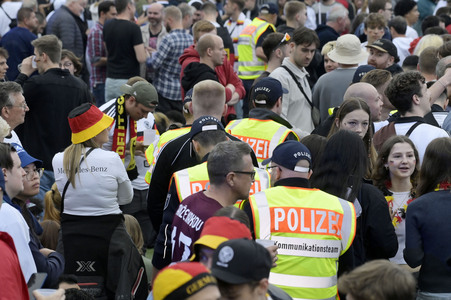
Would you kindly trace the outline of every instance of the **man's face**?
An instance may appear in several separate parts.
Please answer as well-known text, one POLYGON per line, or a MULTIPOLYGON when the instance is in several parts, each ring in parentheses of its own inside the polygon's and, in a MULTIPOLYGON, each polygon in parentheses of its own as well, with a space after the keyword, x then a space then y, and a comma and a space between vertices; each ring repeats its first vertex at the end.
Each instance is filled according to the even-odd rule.
POLYGON ((1 56, 0 57, 0 80, 4 80, 6 75, 6 73, 9 68, 7 64, 7 59, 5 57, 1 56))
POLYGON ((203 19, 203 12, 200 10, 196 10, 193 15, 193 23, 191 24, 194 24, 199 21, 203 19))
POLYGON ((427 83, 419 83, 422 85, 421 90, 422 95, 421 98, 418 94, 418 96, 420 100, 420 107, 424 113, 424 115, 430 112, 431 111, 430 100, 431 96, 426 84, 427 83))
POLYGON ((36 12, 32 12, 30 15, 30 17, 26 19, 25 20, 24 22, 27 28, 31 31, 33 31, 38 27, 39 23, 35 13, 36 12))
POLYGON ((368 64, 375 67, 377 69, 383 69, 387 68, 392 65, 393 65, 394 61, 394 57, 387 53, 373 48, 369 48, 369 51, 368 64))
POLYGON ((214 65, 217 66, 222 65, 225 57, 226 55, 224 48, 223 40, 222 39, 218 37, 215 42, 215 46, 212 50, 212 60, 214 65))
POLYGON ((29 198, 36 196, 39 192, 40 184, 40 179, 39 170, 37 170, 36 166, 33 162, 23 168, 26 174, 27 175, 23 177, 23 184, 24 188, 20 195, 24 197, 29 198))
POLYGON ((226 4, 224 6, 224 10, 225 14, 229 16, 233 14, 235 9, 235 4, 230 1, 226 1, 226 4))
POLYGON ((117 11, 115 6, 110 6, 110 7, 109 11, 105 14, 105 21, 107 21, 111 19, 116 18, 117 14, 117 11))
POLYGON ((78 1, 71 2, 68 6, 69 10, 74 14, 80 17, 84 10, 85 2, 84 0, 76 0, 78 1))
POLYGON ((147 10, 147 17, 149 22, 152 26, 156 26, 162 22, 162 7, 160 4, 154 3, 155 4, 151 4, 147 10))
POLYGON ((369 41, 373 42, 377 40, 382 38, 384 34, 384 27, 376 27, 372 28, 364 29, 364 32, 367 36, 369 41))
POLYGON ((307 44, 297 45, 293 42, 291 44, 290 42, 291 49, 292 51, 290 56, 292 61, 296 64, 298 68, 307 67, 311 62, 314 56, 316 48, 316 44, 305 45, 307 44))
POLYGON ((384 11, 382 13, 385 18, 387 22, 391 20, 393 15, 393 7, 391 3, 392 2, 386 2, 384 11))
POLYGON ((25 101, 25 100, 24 96, 20 93, 14 93, 9 95, 12 101, 13 102, 11 106, 6 106, 5 109, 7 109, 8 114, 4 116, 6 120, 10 126, 13 129, 19 125, 24 123, 25 113, 30 110, 29 109, 25 101))
POLYGON ((412 25, 416 23, 418 21, 419 15, 418 7, 416 5, 414 8, 405 15, 404 16, 406 20, 408 25, 412 25))
POLYGON ((153 113, 155 109, 156 106, 152 108, 150 108, 136 101, 135 97, 131 96, 127 101, 126 109, 128 114, 133 120, 137 121, 143 118, 147 118, 148 113, 153 113))
POLYGON ((3 168, 5 179, 5 185, 9 198, 13 198, 23 191, 24 187, 23 183, 23 179, 26 174, 21 166, 21 162, 19 157, 16 152, 11 152, 11 157, 13 160, 13 166, 10 170, 3 168))
POLYGON ((307 13, 306 9, 304 9, 299 12, 299 22, 301 25, 302 28, 305 24, 307 20, 307 13))
POLYGON ((370 109, 371 115, 371 121, 375 122, 380 121, 381 117, 381 112, 383 103, 382 100, 381 95, 376 91, 378 90, 374 90, 374 93, 371 93, 367 99, 365 99, 370 109))
POLYGON ((35 47, 34 54, 35 56, 34 61, 35 59, 37 69, 40 74, 44 72, 45 70, 44 66, 43 65, 42 58, 43 60, 43 54, 39 54, 39 53, 35 47))

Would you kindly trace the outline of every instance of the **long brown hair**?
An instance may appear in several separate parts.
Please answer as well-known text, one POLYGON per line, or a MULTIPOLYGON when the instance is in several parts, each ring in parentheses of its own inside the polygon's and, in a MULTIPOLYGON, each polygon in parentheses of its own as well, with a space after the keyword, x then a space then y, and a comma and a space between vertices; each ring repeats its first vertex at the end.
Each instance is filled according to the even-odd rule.
MULTIPOLYGON (((353 97, 344 101, 340 106, 336 114, 336 119, 335 119, 327 137, 329 139, 333 135, 341 129, 336 125, 338 119, 338 124, 340 124, 346 115, 356 110, 364 110, 368 115, 368 121, 371 123, 370 119, 371 115, 370 109, 368 105, 362 98, 357 97, 353 97)), ((366 134, 362 139, 365 145, 367 151, 368 157, 367 171, 365 177, 370 178, 373 169, 376 161, 377 157, 376 151, 373 145, 372 138, 372 131, 371 126, 369 126, 366 134)))
POLYGON ((420 172, 420 178, 417 190, 419 196, 434 191, 437 186, 441 183, 451 181, 451 170, 450 166, 451 156, 451 138, 447 137, 435 139, 427 146, 420 172))
POLYGON ((411 192, 414 194, 417 184, 418 177, 419 171, 419 155, 417 150, 414 144, 408 137, 404 136, 391 136, 388 140, 384 142, 379 153, 373 173, 372 177, 373 181, 373 184, 381 190, 386 192, 386 182, 390 180, 390 174, 389 170, 385 168, 388 160, 388 157, 394 145, 398 143, 408 143, 412 147, 416 161, 415 169, 410 178, 412 184, 412 188, 411 192))

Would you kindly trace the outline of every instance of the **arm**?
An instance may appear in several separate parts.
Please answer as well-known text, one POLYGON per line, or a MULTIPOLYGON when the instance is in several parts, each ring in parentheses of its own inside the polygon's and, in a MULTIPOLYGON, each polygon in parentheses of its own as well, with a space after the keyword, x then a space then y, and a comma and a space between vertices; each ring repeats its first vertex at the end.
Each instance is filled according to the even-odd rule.
POLYGON ((406 236, 404 254, 404 258, 407 263, 410 267, 414 268, 421 265, 424 257, 423 244, 421 233, 419 229, 421 225, 418 216, 422 209, 417 209, 416 203, 414 201, 408 208, 406 212, 406 236))
POLYGON ((44 248, 38 249, 42 246, 36 236, 32 236, 29 244, 36 266, 38 272, 43 272, 47 273, 47 277, 45 282, 45 286, 49 287, 53 286, 58 283, 58 278, 63 274, 65 261, 63 256, 61 254, 50 249, 44 248))
POLYGON ((256 50, 256 56, 266 62, 267 62, 267 58, 263 51, 262 47, 257 47, 256 50))
POLYGON ((138 45, 136 45, 135 44, 134 49, 137 61, 140 63, 145 63, 147 58, 147 53, 144 47, 144 44, 142 43, 138 45))
POLYGON ((133 198, 133 188, 129 179, 125 168, 122 161, 116 153, 114 153, 114 160, 111 161, 109 168, 117 168, 116 175, 118 185, 117 190, 117 194, 118 204, 121 205, 127 204, 131 202, 133 198))
POLYGON ((431 105, 434 104, 435 100, 439 97, 446 88, 447 87, 451 85, 451 68, 447 68, 449 69, 446 69, 445 74, 440 78, 428 89, 431 95, 430 102, 431 105))
POLYGON ((93 30, 88 37, 88 52, 90 60, 93 66, 97 67, 106 65, 107 58, 106 55, 105 46, 103 42, 102 36, 102 32, 99 30, 93 30))
POLYGON ((166 58, 167 56, 171 55, 171 44, 168 38, 168 36, 165 36, 162 40, 158 47, 157 51, 153 53, 152 54, 147 60, 146 63, 148 67, 152 67, 154 69, 158 69, 166 58))

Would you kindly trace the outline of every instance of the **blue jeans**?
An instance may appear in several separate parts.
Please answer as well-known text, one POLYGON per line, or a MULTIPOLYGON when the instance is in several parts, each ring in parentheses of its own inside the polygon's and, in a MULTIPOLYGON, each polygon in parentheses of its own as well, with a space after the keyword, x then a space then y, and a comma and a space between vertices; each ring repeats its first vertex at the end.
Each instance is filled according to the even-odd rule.
POLYGON ((127 83, 128 79, 119 79, 107 78, 105 84, 105 100, 108 101, 112 99, 115 99, 123 94, 120 89, 121 86, 127 83))
POLYGON ((95 84, 92 88, 92 92, 95 99, 96 105, 98 107, 99 107, 105 103, 105 85, 104 83, 102 84, 95 84))

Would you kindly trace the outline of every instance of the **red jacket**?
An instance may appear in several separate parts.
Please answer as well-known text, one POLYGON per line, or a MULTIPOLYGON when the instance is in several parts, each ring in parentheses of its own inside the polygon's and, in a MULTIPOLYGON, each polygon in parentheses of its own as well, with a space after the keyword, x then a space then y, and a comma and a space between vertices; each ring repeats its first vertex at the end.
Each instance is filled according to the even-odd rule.
MULTIPOLYGON (((223 65, 217 66, 215 69, 216 74, 220 83, 225 87, 227 84, 231 84, 235 86, 235 90, 239 95, 241 100, 245 95, 245 90, 241 80, 234 71, 233 66, 225 56, 223 65)), ((180 81, 183 76, 185 67, 192 62, 199 62, 200 60, 198 52, 195 50, 195 46, 194 44, 184 50, 183 54, 179 57, 179 62, 181 65, 180 81)), ((232 94, 230 89, 226 88, 226 102, 230 101, 232 94)), ((231 113, 235 113, 233 106, 228 106, 227 115, 231 113)), ((183 88, 181 88, 182 95, 182 99, 184 98, 185 92, 183 88)))

